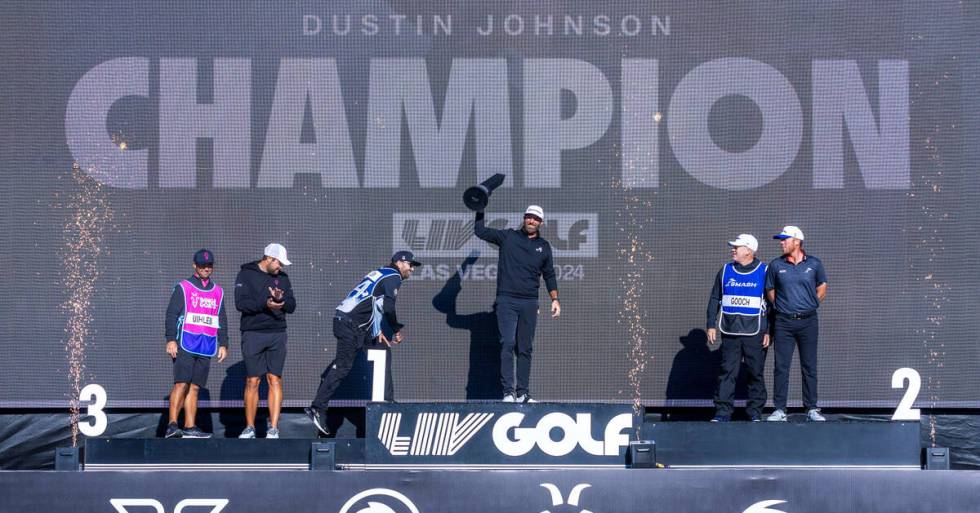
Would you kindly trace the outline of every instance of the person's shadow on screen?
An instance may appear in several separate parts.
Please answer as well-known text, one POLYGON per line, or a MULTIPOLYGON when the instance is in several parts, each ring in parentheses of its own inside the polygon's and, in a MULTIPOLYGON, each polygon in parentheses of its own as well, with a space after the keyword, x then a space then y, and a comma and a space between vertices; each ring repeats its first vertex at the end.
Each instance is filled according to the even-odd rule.
POLYGON ((469 365, 466 388, 466 400, 499 400, 502 396, 502 386, 500 382, 500 339, 495 310, 460 315, 457 311, 457 300, 462 288, 462 279, 461 272, 465 272, 477 261, 477 256, 472 252, 432 301, 433 306, 441 313, 446 314, 446 324, 453 329, 469 330, 470 334, 469 347, 469 365))
MULTIPOLYGON (((686 335, 679 338, 682 348, 674 357, 668 379, 666 391, 666 399, 680 401, 711 400, 714 396, 721 359, 720 350, 709 348, 706 331, 699 329, 693 329, 686 335)), ((713 416, 713 410, 699 410, 684 416, 692 416, 688 420, 696 420, 713 416)), ((682 405, 670 405, 667 410, 671 420, 680 420, 681 415, 676 409, 682 405)))

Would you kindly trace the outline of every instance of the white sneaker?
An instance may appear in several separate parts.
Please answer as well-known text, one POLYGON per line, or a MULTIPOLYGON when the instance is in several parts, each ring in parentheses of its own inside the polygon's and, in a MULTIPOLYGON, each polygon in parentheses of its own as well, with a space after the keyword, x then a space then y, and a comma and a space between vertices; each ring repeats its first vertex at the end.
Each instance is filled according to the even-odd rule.
POLYGON ((272 427, 267 430, 266 437, 268 439, 279 439, 280 437, 279 431, 276 427, 272 427))
POLYGON ((502 401, 506 403, 512 403, 516 401, 515 397, 514 395, 509 393, 510 394, 506 394, 503 398, 502 401))
POLYGON ((827 419, 821 414, 819 409, 814 408, 808 411, 807 416, 808 421, 815 422, 823 422, 827 419))
POLYGON ((256 435, 254 427, 248 426, 241 433, 238 438, 243 439, 255 439, 256 435))
POLYGON ((516 402, 521 403, 535 403, 539 402, 531 398, 528 394, 524 394, 516 398, 516 402))
POLYGON ((786 422, 788 418, 785 412, 781 409, 777 409, 768 416, 766 420, 772 422, 786 422))

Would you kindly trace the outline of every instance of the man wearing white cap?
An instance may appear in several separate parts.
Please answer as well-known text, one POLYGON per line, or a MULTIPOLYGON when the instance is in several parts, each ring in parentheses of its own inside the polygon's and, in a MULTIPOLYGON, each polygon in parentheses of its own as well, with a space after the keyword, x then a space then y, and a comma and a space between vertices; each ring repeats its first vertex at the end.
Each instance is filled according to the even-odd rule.
POLYGON ((785 226, 781 232, 772 238, 779 240, 783 255, 770 262, 765 285, 767 296, 775 309, 773 341, 775 357, 773 402, 776 409, 766 420, 773 421, 787 421, 786 408, 789 384, 789 373, 795 347, 799 347, 803 390, 803 403, 809 421, 825 421, 818 407, 817 366, 818 321, 817 310, 827 293, 827 276, 821 261, 803 250, 804 233, 797 226, 785 226))
POLYGON ((501 340, 501 381, 505 402, 534 402, 529 391, 529 381, 533 340, 538 311, 540 279, 543 277, 550 296, 552 317, 557 318, 561 312, 551 246, 538 232, 545 214, 540 206, 530 205, 525 212, 522 226, 519 230, 509 229, 499 230, 486 227, 482 210, 477 212, 474 227, 474 234, 481 239, 497 246, 499 251, 495 309, 501 340), (517 355, 516 368, 516 385, 514 377, 514 360, 515 350, 517 355))
POLYGON ((761 421, 761 414, 767 398, 763 375, 767 348, 770 342, 768 330, 767 309, 764 288, 767 266, 754 256, 759 246, 757 239, 750 234, 743 233, 729 243, 732 261, 724 265, 715 278, 707 309, 707 334, 709 343, 715 345, 721 332, 721 364, 714 401, 717 412, 711 422, 726 422, 731 420, 736 382, 743 358, 748 372, 748 396, 746 412, 751 421, 761 421))
POLYGON ((285 248, 281 244, 271 243, 265 247, 262 259, 242 265, 235 282, 235 307, 241 314, 242 352, 246 370, 246 380, 244 396, 246 427, 238 438, 256 438, 255 423, 259 397, 258 391, 262 376, 266 377, 268 384, 269 429, 266 434, 266 438, 279 438, 278 424, 283 398, 282 376, 286 355, 286 315, 295 312, 296 300, 287 274, 282 271, 282 267, 290 265, 285 248))

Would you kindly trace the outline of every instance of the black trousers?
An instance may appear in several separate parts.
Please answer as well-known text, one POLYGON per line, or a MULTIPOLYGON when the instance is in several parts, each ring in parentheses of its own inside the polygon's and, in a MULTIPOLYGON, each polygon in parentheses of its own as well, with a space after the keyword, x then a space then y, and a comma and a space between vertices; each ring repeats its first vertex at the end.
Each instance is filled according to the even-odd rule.
POLYGON ((739 336, 721 334, 721 364, 714 401, 716 409, 716 415, 723 416, 731 416, 732 412, 736 385, 743 359, 746 365, 748 377, 747 386, 748 394, 746 412, 750 417, 760 416, 767 399, 767 393, 764 380, 764 369, 767 350, 762 345, 764 334, 760 333, 755 335, 739 336))
POLYGON ((539 304, 536 298, 516 298, 498 295, 495 307, 501 343, 501 379, 502 391, 505 395, 512 393, 518 396, 529 393, 529 381, 533 348, 532 344, 536 325, 539 304), (516 373, 516 387, 514 377, 514 361, 515 349, 517 358, 516 373))
POLYGON ((795 348, 799 347, 802 378, 803 406, 808 410, 818 407, 817 355, 818 339, 818 318, 816 313, 804 319, 795 319, 776 313, 775 318, 775 325, 773 345, 775 354, 774 383, 774 408, 786 410, 789 384, 789 373, 795 348))
POLYGON ((344 379, 349 375, 359 351, 366 349, 386 349, 386 366, 385 401, 393 401, 393 380, 391 374, 391 351, 386 345, 373 342, 368 331, 359 329, 348 319, 335 317, 333 321, 333 333, 337 340, 336 356, 321 376, 321 381, 312 404, 313 407, 323 410, 327 409, 329 401, 344 379))

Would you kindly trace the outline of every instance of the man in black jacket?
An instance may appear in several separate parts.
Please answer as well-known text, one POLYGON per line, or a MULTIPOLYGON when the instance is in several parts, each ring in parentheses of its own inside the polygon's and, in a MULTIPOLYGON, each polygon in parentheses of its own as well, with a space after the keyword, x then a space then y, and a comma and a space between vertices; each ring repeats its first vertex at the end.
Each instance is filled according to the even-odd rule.
POLYGON ((261 377, 265 376, 269 385, 268 402, 270 427, 266 438, 279 438, 278 422, 283 399, 282 378, 286 354, 286 315, 295 312, 296 300, 287 274, 281 268, 290 265, 285 249, 281 244, 273 243, 265 247, 263 259, 242 265, 235 284, 235 299, 236 309, 241 312, 242 352, 246 368, 246 383, 244 397, 246 421, 247 425, 239 438, 255 438, 255 421, 259 397, 258 393, 261 377))
POLYGON ((732 261, 724 265, 716 275, 707 306, 707 336, 709 344, 714 345, 721 339, 721 364, 714 401, 717 413, 711 422, 726 422, 731 420, 736 383, 743 358, 748 372, 748 396, 746 412, 751 421, 760 421, 767 394, 763 377, 766 354, 770 339, 764 288, 767 265, 755 257, 759 242, 753 235, 744 233, 728 243, 731 248, 732 261))
POLYGON ((165 438, 210 438, 211 434, 204 432, 195 425, 199 389, 206 386, 212 356, 217 356, 218 363, 226 359, 228 340, 226 311, 224 305, 224 292, 211 278, 214 262, 213 252, 202 248, 193 257, 194 274, 190 278, 178 282, 173 289, 166 313, 165 324, 166 352, 174 361, 174 385, 169 397, 169 420, 165 434, 165 438), (180 409, 184 410, 184 430, 177 425, 180 409), (207 296, 210 304, 199 304, 198 294, 207 296), (214 337, 209 336, 215 320, 218 326, 214 337), (185 296, 189 296, 192 305, 188 305, 185 296), (185 340, 185 334, 195 342, 185 340), (217 319, 213 314, 214 310, 218 312, 217 319))
MULTIPOLYGON (((315 397, 310 406, 305 408, 305 412, 318 430, 328 437, 330 433, 326 420, 326 412, 330 398, 352 369, 357 353, 375 339, 385 350, 403 341, 402 329, 404 325, 398 322, 395 307, 398 291, 404 279, 408 279, 415 268, 421 265, 410 251, 398 251, 392 257, 390 263, 367 274, 336 308, 333 323, 333 332, 337 340, 336 356, 323 374, 315 397)), ((390 349, 386 355, 386 380, 385 401, 393 401, 393 383, 390 372, 390 349)))
POLYGON ((543 221, 543 209, 535 204, 526 209, 521 230, 499 230, 485 227, 484 212, 477 212, 474 227, 475 236, 497 246, 499 251, 495 308, 501 341, 501 380, 505 402, 534 402, 529 393, 529 381, 533 339, 538 312, 538 299, 540 279, 543 275, 551 300, 551 311, 553 319, 559 317, 561 309, 558 297, 557 281, 550 244, 539 235, 538 229, 543 221), (517 352, 516 385, 514 379, 514 359, 515 347, 517 352))

